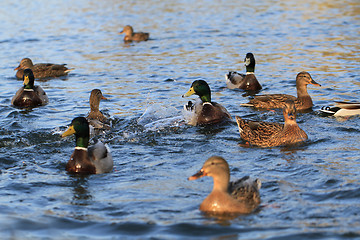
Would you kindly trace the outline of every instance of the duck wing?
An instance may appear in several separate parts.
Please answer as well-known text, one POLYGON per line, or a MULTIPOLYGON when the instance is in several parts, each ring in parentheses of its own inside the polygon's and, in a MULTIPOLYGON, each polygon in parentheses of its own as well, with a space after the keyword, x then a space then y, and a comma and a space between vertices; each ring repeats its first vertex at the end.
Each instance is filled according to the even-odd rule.
POLYGON ((244 74, 233 71, 231 71, 227 74, 225 74, 226 83, 228 88, 231 89, 239 88, 243 81, 246 75, 244 74))
POLYGON ((111 153, 109 147, 102 142, 97 140, 96 144, 92 145, 88 147, 88 152, 89 158, 95 166, 97 174, 101 173, 110 172, 113 168, 113 161, 111 153))
POLYGON ((285 94, 269 94, 267 95, 258 95, 256 96, 246 104, 242 104, 245 106, 252 106, 258 108, 270 109, 275 108, 283 108, 286 100, 291 100, 295 101, 297 98, 291 95, 285 94))
POLYGON ((248 176, 246 176, 234 182, 230 182, 229 185, 228 190, 231 195, 232 196, 239 201, 248 203, 249 204, 258 205, 260 202, 260 193, 259 191, 261 187, 261 181, 258 179, 253 180, 248 176))

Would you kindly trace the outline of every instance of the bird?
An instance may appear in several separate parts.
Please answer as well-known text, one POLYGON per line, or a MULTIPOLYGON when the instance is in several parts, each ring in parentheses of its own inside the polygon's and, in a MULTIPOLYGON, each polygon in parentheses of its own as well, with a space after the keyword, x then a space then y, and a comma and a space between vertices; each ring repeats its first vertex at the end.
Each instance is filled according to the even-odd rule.
POLYGON ((199 96, 201 101, 199 101, 194 104, 190 101, 184 107, 185 112, 189 113, 190 117, 189 124, 194 126, 199 125, 211 124, 218 123, 231 118, 231 116, 228 112, 225 107, 224 107, 218 103, 211 101, 211 91, 209 86, 206 81, 202 80, 197 80, 192 83, 191 87, 188 92, 183 95, 183 97, 187 97, 195 94, 199 96))
POLYGON ((39 86, 35 86, 34 83, 34 75, 31 69, 26 69, 24 70, 23 79, 23 85, 16 93, 12 99, 11 102, 12 105, 18 107, 35 107, 45 105, 49 102, 48 97, 44 90, 39 86))
POLYGON ((16 74, 16 77, 21 80, 25 69, 30 68, 33 72, 36 79, 49 78, 64 76, 66 75, 71 71, 75 69, 70 69, 65 66, 66 64, 41 63, 39 63, 34 65, 31 59, 29 58, 23 58, 20 63, 19 66, 14 69, 14 70, 18 70, 16 74))
POLYGON ((335 106, 331 106, 323 107, 320 109, 320 111, 329 115, 332 115, 336 117, 344 117, 356 115, 360 115, 360 102, 353 102, 337 101, 336 103, 335 101, 335 106))
POLYGON ((234 71, 231 71, 227 74, 225 74, 226 83, 228 88, 231 89, 235 89, 237 88, 242 89, 248 91, 258 91, 262 89, 261 85, 258 81, 255 75, 255 58, 253 54, 254 53, 247 53, 244 60, 244 64, 246 67, 246 74, 239 73, 234 71))
POLYGON ((102 142, 98 140, 94 145, 89 146, 89 124, 86 118, 82 117, 77 117, 72 120, 70 125, 66 131, 62 133, 61 137, 69 136, 74 134, 76 143, 75 149, 66 165, 66 171, 71 173, 88 174, 99 174, 104 173, 111 172, 113 168, 113 161, 112 156, 110 150, 108 146, 102 142))
POLYGON ((262 147, 270 147, 286 145, 302 142, 308 139, 307 134, 301 129, 299 127, 296 122, 296 110, 295 106, 294 101, 290 100, 286 100, 283 112, 284 117, 285 121, 284 124, 278 123, 260 122, 247 120, 243 119, 238 116, 235 117, 238 125, 241 138, 248 142, 251 145, 262 147))
POLYGON ((203 201, 200 205, 199 209, 204 212, 219 214, 249 214, 257 208, 261 201, 259 191, 261 187, 261 181, 258 179, 253 180, 248 175, 234 182, 230 182, 230 173, 229 166, 226 160, 219 156, 212 156, 206 160, 201 169, 195 174, 188 178, 188 180, 194 180, 206 176, 212 177, 214 182, 212 191, 203 201))
POLYGON ((307 85, 312 84, 316 86, 322 86, 314 81, 311 76, 308 72, 303 71, 298 73, 296 77, 296 81, 297 97, 291 95, 285 94, 277 94, 257 95, 247 103, 241 104, 242 106, 246 106, 258 108, 263 109, 270 109, 283 108, 286 100, 292 100, 295 102, 295 106, 297 110, 304 110, 312 108, 313 104, 312 100, 310 96, 307 91, 307 85))
POLYGON ((126 42, 130 42, 134 41, 138 42, 143 41, 147 41, 149 38, 150 33, 140 32, 134 32, 132 26, 128 25, 127 24, 119 34, 121 34, 125 33, 124 41, 126 42))
POLYGON ((99 129, 106 128, 106 129, 110 128, 108 119, 104 116, 104 115, 99 109, 100 102, 102 99, 106 100, 107 98, 103 96, 101 90, 97 89, 93 89, 91 92, 89 101, 90 103, 90 111, 88 114, 87 119, 92 126, 99 129))

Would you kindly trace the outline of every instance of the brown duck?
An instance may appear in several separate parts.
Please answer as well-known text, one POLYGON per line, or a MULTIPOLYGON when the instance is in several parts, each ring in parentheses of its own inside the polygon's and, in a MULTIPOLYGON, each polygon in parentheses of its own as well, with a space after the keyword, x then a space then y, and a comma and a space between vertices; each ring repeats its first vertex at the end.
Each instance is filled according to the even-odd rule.
POLYGON ((316 86, 322 86, 314 81, 311 76, 308 72, 301 72, 297 74, 296 80, 297 98, 291 95, 283 94, 278 94, 258 95, 248 102, 250 103, 240 104, 243 106, 248 106, 257 108, 266 109, 284 108, 285 102, 287 100, 292 100, 295 102, 295 106, 297 110, 304 110, 312 108, 313 104, 312 100, 310 96, 307 91, 307 85, 312 84, 316 86))
POLYGON ((211 91, 209 86, 206 81, 202 80, 197 80, 192 83, 191 87, 188 92, 183 95, 183 97, 187 97, 195 94, 199 96, 201 101, 194 104, 190 101, 184 107, 186 115, 189 115, 189 124, 194 126, 199 125, 211 124, 218 123, 231 118, 230 114, 228 112, 225 107, 224 107, 218 103, 211 101, 211 91))
POLYGON ((242 89, 248 91, 258 91, 262 89, 262 87, 258 81, 255 75, 255 58, 253 54, 251 53, 247 53, 245 57, 244 61, 246 68, 246 74, 239 73, 234 71, 230 72, 227 74, 225 76, 227 87, 230 89, 235 89, 237 88, 242 89))
POLYGON ((98 174, 110 172, 113 168, 113 161, 111 153, 109 148, 105 144, 100 141, 93 145, 89 146, 89 124, 85 117, 77 117, 72 120, 71 124, 65 132, 60 136, 64 137, 69 136, 74 134, 75 136, 76 146, 73 153, 70 158, 66 166, 66 171, 74 173, 87 174, 98 174))
POLYGON ((103 99, 107 100, 107 98, 103 96, 101 90, 97 89, 93 89, 91 92, 89 101, 90 103, 90 111, 87 117, 86 117, 90 124, 92 126, 97 129, 110 129, 109 121, 108 120, 99 109, 100 101, 103 99))
POLYGON ((38 106, 45 105, 48 103, 48 98, 44 90, 39 86, 35 86, 34 83, 34 77, 33 73, 31 69, 25 69, 23 76, 23 87, 20 88, 12 99, 11 104, 18 107, 34 107, 38 106))
POLYGON ((125 33, 124 41, 126 42, 130 42, 134 41, 138 42, 143 41, 147 41, 149 38, 149 33, 139 32, 134 32, 133 28, 129 25, 128 25, 124 27, 124 29, 118 34, 122 34, 125 33))
POLYGON ((301 129, 299 127, 296 122, 296 111, 294 101, 290 100, 286 100, 283 112, 285 122, 284 124, 278 123, 259 122, 247 120, 245 120, 237 116, 236 115, 236 120, 238 125, 241 138, 248 142, 251 146, 252 145, 263 147, 271 147, 283 145, 287 145, 296 143, 304 141, 308 138, 307 134, 301 129))
POLYGON ((16 74, 16 78, 22 79, 23 74, 25 69, 29 68, 33 71, 35 79, 59 77, 66 75, 71 71, 74 69, 68 69, 65 65, 67 64, 61 64, 43 63, 39 63, 34 65, 31 59, 29 58, 23 58, 20 63, 18 67, 13 70, 18 70, 16 74))
POLYGON ((212 191, 202 202, 199 209, 205 212, 219 214, 246 214, 250 213, 257 208, 260 203, 260 195, 259 191, 261 187, 261 181, 257 179, 252 181, 248 176, 244 177, 239 180, 234 182, 230 182, 230 172, 228 163, 224 158, 217 156, 213 156, 206 160, 200 171, 187 179, 190 180, 194 180, 206 176, 212 177, 214 182, 212 191))

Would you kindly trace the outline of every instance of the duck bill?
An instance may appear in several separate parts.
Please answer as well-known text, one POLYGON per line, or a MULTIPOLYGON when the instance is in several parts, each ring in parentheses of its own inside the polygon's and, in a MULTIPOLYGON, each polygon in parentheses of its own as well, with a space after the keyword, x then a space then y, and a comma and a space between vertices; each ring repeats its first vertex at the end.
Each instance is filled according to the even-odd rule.
POLYGON ((73 134, 75 134, 75 130, 73 126, 71 124, 71 127, 70 125, 66 131, 62 133, 61 137, 64 137, 69 136, 73 134))
POLYGON ((195 180, 205 176, 207 175, 205 173, 202 168, 200 171, 188 178, 188 180, 195 180))
POLYGON ((20 65, 14 69, 15 70, 13 71, 18 70, 22 67, 20 65))
POLYGON ((25 86, 29 84, 29 76, 24 76, 23 86, 24 85, 25 86))
POLYGON ((120 33, 119 31, 119 34, 123 34, 124 32, 125 31, 121 31, 120 33))
POLYGON ((100 98, 103 100, 107 100, 107 98, 103 96, 100 98))
POLYGON ((313 80, 312 78, 310 84, 314 84, 313 85, 321 87, 321 85, 313 80))
POLYGON ((189 91, 185 93, 182 97, 188 97, 196 93, 195 92, 195 91, 193 87, 192 87, 188 90, 189 91))

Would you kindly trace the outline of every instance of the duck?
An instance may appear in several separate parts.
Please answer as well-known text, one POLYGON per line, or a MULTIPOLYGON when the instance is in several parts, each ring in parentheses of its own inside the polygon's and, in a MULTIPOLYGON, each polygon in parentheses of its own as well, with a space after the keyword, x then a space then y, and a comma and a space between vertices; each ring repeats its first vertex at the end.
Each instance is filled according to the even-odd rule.
POLYGON ((13 70, 17 70, 16 76, 18 79, 22 79, 24 72, 25 69, 30 68, 33 72, 36 79, 49 78, 64 76, 66 75, 71 71, 75 69, 69 69, 65 66, 66 64, 41 63, 39 63, 34 65, 31 59, 29 58, 23 58, 20 63, 19 66, 13 70))
POLYGON ((195 174, 188 178, 188 180, 195 180, 205 176, 213 177, 213 187, 212 191, 203 201, 200 205, 199 209, 204 212, 218 214, 248 214, 254 211, 259 205, 261 201, 260 196, 261 181, 258 179, 253 180, 248 175, 234 182, 230 182, 230 173, 229 166, 226 160, 219 156, 212 156, 207 159, 200 170, 195 174))
POLYGON ((134 32, 132 26, 128 25, 127 24, 119 34, 121 34, 125 33, 124 41, 126 42, 130 42, 134 41, 138 42, 143 41, 147 41, 149 38, 150 33, 140 32, 134 32))
POLYGON ((295 104, 293 100, 285 100, 285 106, 283 110, 284 120, 284 124, 279 123, 261 122, 246 120, 238 116, 235 117, 237 122, 241 138, 251 145, 262 147, 272 147, 277 146, 288 145, 297 143, 302 142, 308 139, 307 134, 300 128, 296 122, 296 111, 295 104))
POLYGON ((304 110, 311 109, 313 105, 312 99, 311 98, 307 91, 307 85, 310 84, 321 87, 321 85, 313 80, 309 72, 303 71, 298 73, 296 77, 296 81, 297 97, 291 95, 285 94, 277 94, 257 95, 247 103, 241 104, 243 106, 253 107, 263 109, 271 109, 284 108, 285 102, 287 100, 292 100, 295 102, 295 106, 297 110, 304 110))
POLYGON ((246 67, 246 74, 239 73, 235 71, 231 71, 227 74, 225 74, 226 84, 229 89, 235 89, 237 88, 242 89, 248 91, 258 91, 262 89, 261 85, 258 81, 255 75, 255 58, 253 54, 253 53, 248 52, 250 53, 247 53, 244 60, 244 64, 246 67))
POLYGON ((88 114, 87 119, 92 126, 96 128, 110 128, 108 120, 104 115, 99 109, 100 101, 102 100, 106 100, 107 98, 103 96, 103 95, 100 89, 93 89, 91 92, 89 101, 90 103, 90 111, 88 114))
POLYGON ((66 165, 66 171, 71 173, 88 174, 99 174, 111 172, 113 168, 113 161, 110 149, 108 146, 99 140, 93 145, 89 146, 89 137, 90 133, 89 124, 85 117, 77 117, 72 120, 70 125, 66 131, 62 133, 61 137, 63 138, 75 134, 75 139, 76 145, 74 151, 66 165))
POLYGON ((34 77, 33 71, 30 69, 26 69, 24 70, 23 79, 23 85, 16 93, 13 97, 10 103, 14 106, 23 108, 26 107, 34 107, 46 105, 49 102, 48 97, 44 90, 39 86, 35 86, 34 83, 35 78, 34 77))
POLYGON ((231 116, 225 107, 224 107, 218 103, 211 101, 211 91, 209 86, 207 82, 203 80, 197 80, 192 83, 190 89, 182 97, 188 97, 194 94, 198 95, 200 97, 200 101, 197 101, 195 104, 190 101, 184 107, 185 112, 190 114, 189 124, 194 126, 198 125, 202 125, 219 123, 223 121, 231 118, 231 116))
POLYGON ((335 101, 335 106, 329 106, 323 107, 319 110, 322 112, 336 117, 345 117, 349 116, 360 115, 360 102, 353 102, 337 101, 336 103, 335 101))

